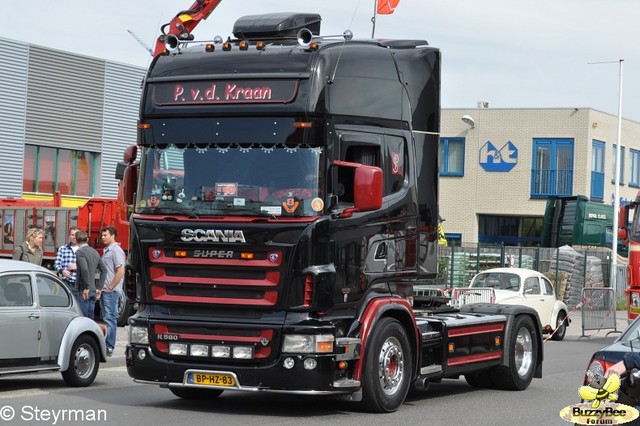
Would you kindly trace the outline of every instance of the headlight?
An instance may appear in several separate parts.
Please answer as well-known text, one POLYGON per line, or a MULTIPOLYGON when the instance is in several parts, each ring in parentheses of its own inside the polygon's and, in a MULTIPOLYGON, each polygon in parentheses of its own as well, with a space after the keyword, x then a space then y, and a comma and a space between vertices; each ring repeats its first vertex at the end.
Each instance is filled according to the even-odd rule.
POLYGON ((146 327, 136 326, 129 326, 129 343, 143 344, 147 345, 149 344, 148 331, 146 327))
POLYGON ((290 334, 284 336, 282 348, 282 353, 329 353, 333 352, 334 336, 332 335, 298 335, 290 334))

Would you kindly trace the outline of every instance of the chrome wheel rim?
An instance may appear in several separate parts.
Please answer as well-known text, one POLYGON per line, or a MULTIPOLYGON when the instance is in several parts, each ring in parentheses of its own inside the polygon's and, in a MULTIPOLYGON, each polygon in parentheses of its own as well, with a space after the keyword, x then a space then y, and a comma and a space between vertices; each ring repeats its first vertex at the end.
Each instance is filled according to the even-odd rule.
POLYGON ((400 342, 394 337, 389 337, 383 344, 381 348, 378 361, 379 367, 379 382, 384 393, 388 395, 393 395, 398 391, 402 383, 404 375, 404 356, 400 342))
POLYGON ((519 377, 525 377, 530 370, 533 360, 533 343, 531 334, 527 328, 523 327, 518 330, 514 351, 515 357, 515 363, 519 377))
POLYGON ((95 363, 95 354, 91 346, 85 343, 80 345, 74 355, 73 365, 76 372, 78 376, 82 379, 87 379, 92 375, 95 363))

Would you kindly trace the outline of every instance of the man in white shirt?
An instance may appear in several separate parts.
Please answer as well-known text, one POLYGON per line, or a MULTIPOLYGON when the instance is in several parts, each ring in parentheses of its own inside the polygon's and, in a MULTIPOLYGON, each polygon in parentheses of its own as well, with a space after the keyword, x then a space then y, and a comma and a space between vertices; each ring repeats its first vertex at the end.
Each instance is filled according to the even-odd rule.
POLYGON ((101 237, 102 241, 105 246, 102 259, 107 271, 106 278, 101 297, 103 319, 107 326, 106 342, 107 350, 107 355, 111 356, 115 347, 118 315, 118 302, 123 290, 123 283, 125 268, 125 253, 116 241, 117 231, 113 226, 107 226, 101 230, 101 237))

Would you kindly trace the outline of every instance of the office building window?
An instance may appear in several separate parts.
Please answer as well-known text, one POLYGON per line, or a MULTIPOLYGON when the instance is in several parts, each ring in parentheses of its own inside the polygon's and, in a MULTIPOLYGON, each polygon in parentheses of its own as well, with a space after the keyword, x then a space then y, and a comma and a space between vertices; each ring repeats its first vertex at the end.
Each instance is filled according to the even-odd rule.
POLYGON ((541 138, 533 140, 533 160, 531 178, 531 197, 538 198, 542 197, 572 195, 573 173, 573 151, 574 139, 559 139, 541 138))
POLYGON ((631 170, 631 174, 629 178, 629 185, 631 186, 640 187, 640 151, 632 149, 630 149, 631 170))
POLYGON ((604 196, 604 167, 605 143, 597 140, 593 140, 592 145, 591 190, 591 194, 590 196, 592 200, 602 201, 604 196))
POLYGON ((23 186, 23 192, 29 192, 49 194, 59 191, 63 195, 83 196, 88 197, 95 195, 96 181, 95 177, 97 168, 98 154, 86 151, 71 150, 30 145, 25 145, 25 152, 23 186))
POLYGON ((464 166, 465 146, 465 142, 464 138, 440 138, 439 153, 440 175, 443 176, 464 176, 464 166))

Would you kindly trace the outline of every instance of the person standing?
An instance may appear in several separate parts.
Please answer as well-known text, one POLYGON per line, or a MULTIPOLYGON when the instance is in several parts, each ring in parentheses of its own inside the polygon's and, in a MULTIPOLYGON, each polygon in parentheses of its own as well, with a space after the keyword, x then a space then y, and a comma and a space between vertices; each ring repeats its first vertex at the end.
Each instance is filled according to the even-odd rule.
POLYGON ((26 236, 26 241, 15 248, 11 257, 16 260, 26 261, 38 265, 42 264, 43 253, 42 246, 44 236, 44 232, 40 229, 36 228, 28 228, 26 236))
POLYGON ((103 318, 107 326, 106 344, 107 348, 107 355, 111 356, 115 347, 118 315, 118 302, 123 290, 123 282, 125 270, 125 254, 123 250, 116 241, 117 235, 117 230, 111 226, 106 226, 101 231, 101 237, 102 241, 105 246, 102 259, 106 269, 106 279, 101 298, 103 318))
POLYGON ((85 231, 80 230, 75 233, 78 248, 76 251, 76 263, 77 267, 76 284, 80 297, 80 305, 84 316, 94 320, 95 301, 100 298, 106 277, 106 269, 98 252, 87 244, 88 236, 85 231), (100 272, 98 281, 96 284, 96 273, 100 272))
POLYGON ((76 232, 80 230, 78 227, 73 226, 69 228, 68 244, 60 246, 57 252, 56 258, 54 262, 54 268, 61 276, 70 288, 77 300, 80 300, 80 296, 77 290, 76 283, 76 257, 75 253, 78 248, 78 245, 76 241, 76 232))

